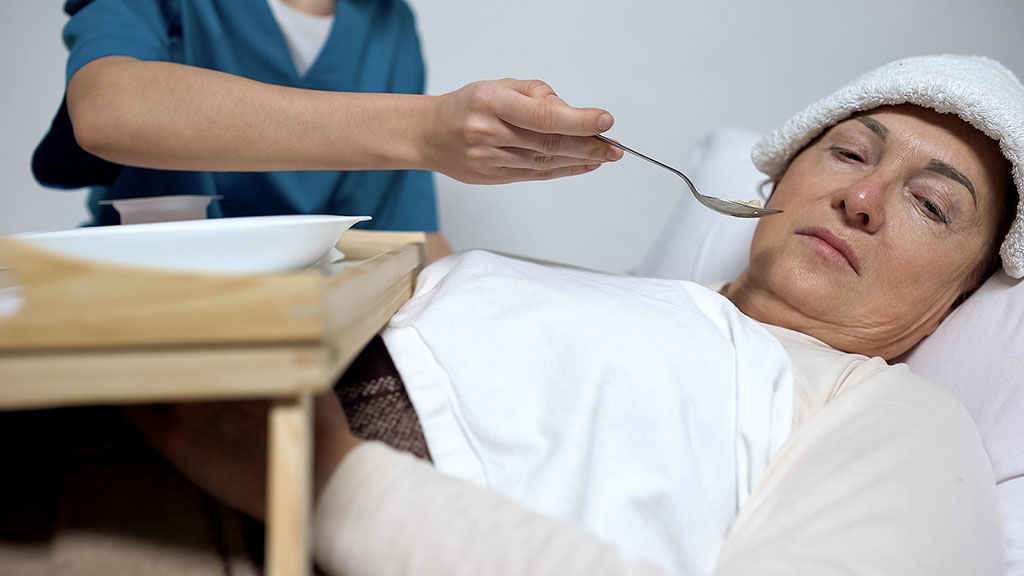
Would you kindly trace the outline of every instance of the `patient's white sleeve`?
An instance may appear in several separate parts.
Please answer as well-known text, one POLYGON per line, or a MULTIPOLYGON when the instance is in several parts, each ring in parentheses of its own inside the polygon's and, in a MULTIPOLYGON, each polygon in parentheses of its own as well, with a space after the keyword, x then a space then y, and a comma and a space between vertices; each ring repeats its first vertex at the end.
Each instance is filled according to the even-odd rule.
POLYGON ((565 576, 580 575, 665 576, 664 572, 647 563, 622 561, 615 549, 573 524, 537 514, 489 490, 439 474, 426 463, 377 443, 364 443, 347 456, 327 484, 315 512, 315 557, 319 566, 330 574, 350 576, 410 576, 453 575, 565 576))
POLYGON ((724 545, 715 576, 874 575, 927 576, 1004 576, 1004 542, 994 478, 978 432, 965 408, 954 397, 910 373, 904 364, 881 369, 841 392, 798 427, 772 461, 760 484, 744 504, 724 545))

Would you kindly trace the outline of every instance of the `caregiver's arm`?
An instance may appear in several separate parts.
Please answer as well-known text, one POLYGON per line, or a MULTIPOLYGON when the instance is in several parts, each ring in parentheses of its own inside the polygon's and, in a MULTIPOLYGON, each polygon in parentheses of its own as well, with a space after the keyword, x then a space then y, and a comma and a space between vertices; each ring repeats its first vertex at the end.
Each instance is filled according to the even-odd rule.
POLYGON ((76 138, 85 150, 118 164, 173 170, 236 171, 408 169, 434 170, 468 183, 495 183, 553 178, 583 173, 610 159, 621 158, 621 151, 588 137, 609 129, 613 118, 601 109, 567 107, 544 82, 509 79, 475 83, 443 96, 348 93, 306 90, 266 84, 221 72, 163 61, 142 61, 126 56, 107 56, 86 64, 68 81, 67 100, 76 138))
POLYGON ((330 574, 353 576, 421 576, 466 574, 496 576, 665 576, 664 572, 648 564, 624 561, 614 549, 578 526, 531 512, 493 492, 442 475, 423 462, 378 443, 363 443, 349 453, 342 461, 321 492, 315 513, 314 549, 318 565, 330 574))

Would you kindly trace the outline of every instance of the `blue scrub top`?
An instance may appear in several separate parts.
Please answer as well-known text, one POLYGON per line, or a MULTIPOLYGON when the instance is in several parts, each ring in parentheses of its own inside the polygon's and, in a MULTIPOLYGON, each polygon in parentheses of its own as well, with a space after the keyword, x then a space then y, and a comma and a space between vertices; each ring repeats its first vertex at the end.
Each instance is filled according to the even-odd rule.
MULTIPOLYGON (((287 44, 266 0, 69 0, 64 8, 71 17, 63 32, 68 50, 67 79, 89 61, 108 55, 125 55, 144 60, 169 61, 218 70, 267 83, 309 89, 354 92, 423 93, 425 73, 412 11, 402 0, 338 0, 333 27, 319 57, 303 77, 296 71, 287 44)), ((176 194, 221 195, 224 199, 211 202, 210 217, 313 213, 373 216, 364 228, 436 231, 437 225, 435 192, 432 173, 420 171, 386 171, 200 172, 168 171, 123 167, 110 185, 94 186, 88 202, 95 224, 117 224, 120 218, 110 206, 97 204, 101 200, 176 194)), ((36 150, 44 162, 59 162, 51 148, 36 150)))

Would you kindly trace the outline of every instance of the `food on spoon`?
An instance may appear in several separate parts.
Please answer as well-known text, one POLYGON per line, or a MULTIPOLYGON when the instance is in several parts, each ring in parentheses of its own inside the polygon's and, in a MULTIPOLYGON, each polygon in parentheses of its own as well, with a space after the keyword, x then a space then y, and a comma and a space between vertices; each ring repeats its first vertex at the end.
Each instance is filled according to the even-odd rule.
POLYGON ((735 200, 735 202, 756 208, 762 208, 762 205, 760 201, 755 199, 755 200, 746 201, 740 200, 735 200))

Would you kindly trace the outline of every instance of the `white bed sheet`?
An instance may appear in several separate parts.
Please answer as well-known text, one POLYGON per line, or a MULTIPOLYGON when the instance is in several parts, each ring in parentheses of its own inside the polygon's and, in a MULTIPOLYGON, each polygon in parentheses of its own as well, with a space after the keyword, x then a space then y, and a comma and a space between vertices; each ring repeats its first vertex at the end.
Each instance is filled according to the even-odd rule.
POLYGON ((645 559, 678 574, 710 574, 738 509, 789 432, 793 407, 792 372, 786 352, 765 329, 741 314, 719 294, 689 282, 634 278, 538 264, 477 251, 450 257, 423 270, 415 296, 394 316, 383 336, 421 420, 434 463, 440 471, 484 485, 546 514, 575 520, 601 538, 618 546, 625 558, 645 559))

